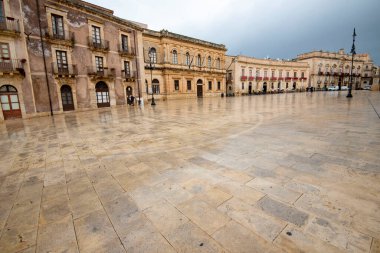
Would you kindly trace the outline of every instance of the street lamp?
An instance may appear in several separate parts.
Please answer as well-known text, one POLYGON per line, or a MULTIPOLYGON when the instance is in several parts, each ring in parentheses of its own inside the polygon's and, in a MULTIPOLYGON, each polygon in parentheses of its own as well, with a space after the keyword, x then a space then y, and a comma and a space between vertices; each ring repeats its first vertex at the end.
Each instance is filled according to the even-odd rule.
POLYGON ((237 60, 237 56, 233 58, 230 64, 227 68, 226 71, 226 95, 227 97, 228 83, 228 71, 232 64, 236 62, 237 60))
POLYGON ((350 82, 347 96, 345 97, 350 98, 352 98, 352 87, 353 67, 354 55, 356 54, 355 47, 355 37, 357 36, 355 31, 355 27, 354 29, 353 36, 353 42, 351 52, 352 56, 351 65, 350 82))
POLYGON ((151 104, 152 106, 156 105, 154 98, 153 91, 152 73, 153 67, 153 60, 152 62, 153 55, 152 48, 150 48, 149 51, 148 55, 149 57, 149 63, 151 75, 151 79, 152 95, 152 99, 151 104))

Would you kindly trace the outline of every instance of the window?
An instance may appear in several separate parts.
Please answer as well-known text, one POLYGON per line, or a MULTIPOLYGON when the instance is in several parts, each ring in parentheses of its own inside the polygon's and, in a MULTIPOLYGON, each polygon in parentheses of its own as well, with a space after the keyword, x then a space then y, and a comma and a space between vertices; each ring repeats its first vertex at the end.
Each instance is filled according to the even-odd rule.
POLYGON ((152 84, 152 92, 155 94, 160 94, 160 85, 158 80, 157 79, 153 79, 152 84))
POLYGON ((155 48, 151 48, 149 51, 149 55, 148 55, 150 59, 150 62, 155 63, 157 63, 157 53, 155 48))
POLYGON ((178 58, 177 51, 175 50, 173 50, 172 54, 173 52, 173 58, 172 61, 173 59, 173 64, 178 64, 178 58))
POLYGON ((187 51, 186 56, 186 65, 189 66, 190 66, 190 55, 187 51))
POLYGON ((297 78, 297 72, 294 72, 294 77, 297 78))
POLYGON ((242 83, 242 90, 244 90, 244 83, 242 83))
POLYGON ((245 70, 246 69, 242 68, 242 76, 245 76, 245 70))
POLYGON ((249 76, 252 77, 252 69, 249 69, 249 76))
POLYGON ((192 80, 187 80, 187 90, 190 91, 191 91, 192 87, 190 86, 192 86, 191 81, 192 80))
POLYGON ((100 31, 100 27, 94 26, 92 26, 92 40, 93 44, 101 44, 101 38, 100 31))
POLYGON ((208 84, 208 90, 212 90, 212 81, 209 81, 208 84))
POLYGON ((290 77, 290 72, 288 70, 286 73, 286 77, 290 78, 288 77, 290 77))
POLYGON ((208 58, 208 67, 211 68, 212 61, 210 55, 208 58))
POLYGON ((279 77, 282 78, 282 71, 279 71, 279 77))
POLYGON ((274 77, 275 77, 275 71, 272 71, 271 76, 274 77))
POLYGON ((128 52, 128 36, 124 35, 121 35, 121 50, 124 52, 128 52))
POLYGON ((220 90, 221 88, 221 82, 219 80, 217 83, 217 89, 220 90))
POLYGON ((9 45, 8 43, 0 43, 0 68, 3 69, 12 68, 10 52, 9 45))
POLYGON ((220 58, 217 58, 217 67, 216 65, 217 69, 219 69, 221 68, 221 62, 220 58))
POLYGON ((130 70, 130 62, 128 61, 124 61, 124 70, 126 77, 129 77, 131 73, 130 70))
POLYGON ((304 78, 304 72, 301 72, 301 77, 304 78))
POLYGON ((64 39, 65 35, 64 34, 64 28, 63 17, 61 16, 52 14, 52 22, 53 36, 56 38, 64 39))
POLYGON ((103 57, 95 56, 96 71, 99 72, 104 72, 103 57))
POLYGON ((3 0, 0 0, 0 16, 3 17, 5 16, 4 11, 4 7, 3 9, 4 4, 3 6, 3 0))
POLYGON ((56 56, 57 62, 58 73, 66 73, 68 72, 68 68, 67 55, 66 51, 61 51, 57 50, 56 52, 56 56))
POLYGON ((265 70, 264 73, 264 78, 268 77, 267 76, 267 70, 265 70))
POLYGON ((177 92, 179 89, 179 80, 174 80, 174 88, 177 92))
POLYGON ((202 55, 198 54, 197 59, 197 66, 200 67, 201 67, 202 63, 201 62, 201 56, 202 55))
POLYGON ((256 77, 259 77, 260 75, 260 70, 256 70, 256 77))

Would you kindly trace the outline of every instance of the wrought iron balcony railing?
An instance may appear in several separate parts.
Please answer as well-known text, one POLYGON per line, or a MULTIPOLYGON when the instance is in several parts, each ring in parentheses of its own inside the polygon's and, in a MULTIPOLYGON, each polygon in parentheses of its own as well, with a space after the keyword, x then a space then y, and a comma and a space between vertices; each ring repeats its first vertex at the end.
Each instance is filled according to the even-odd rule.
POLYGON ((115 76, 115 72, 114 69, 109 69, 106 67, 89 66, 88 65, 87 70, 88 75, 98 77, 113 77, 115 76))
POLYGON ((94 50, 109 51, 109 41, 105 40, 100 40, 96 39, 91 36, 89 36, 88 39, 88 44, 90 48, 94 50))
POLYGON ((0 72, 13 72, 23 70, 22 63, 23 60, 14 59, 2 58, 0 60, 0 72))
POLYGON ((0 16, 0 31, 9 31, 17 33, 20 33, 20 27, 19 20, 11 17, 8 17, 0 16))
POLYGON ((127 46, 120 44, 119 43, 118 48, 119 54, 123 56, 129 56, 131 57, 136 56, 136 51, 134 47, 127 46))
POLYGON ((78 75, 78 71, 76 65, 62 64, 52 63, 53 73, 57 75, 78 75))

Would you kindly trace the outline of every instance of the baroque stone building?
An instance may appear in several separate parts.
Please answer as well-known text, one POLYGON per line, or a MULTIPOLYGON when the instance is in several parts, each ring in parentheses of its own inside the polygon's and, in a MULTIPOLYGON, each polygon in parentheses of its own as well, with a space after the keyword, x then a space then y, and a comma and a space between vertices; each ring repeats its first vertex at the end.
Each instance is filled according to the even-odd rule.
POLYGON ((173 33, 166 30, 156 31, 146 29, 143 34, 145 71, 145 88, 147 94, 152 92, 156 98, 163 99, 171 99, 189 97, 195 97, 218 96, 224 91, 225 73, 225 54, 227 50, 225 46, 173 33))
POLYGON ((239 55, 237 56, 228 56, 227 65, 228 63, 227 76, 227 94, 241 95, 257 93, 271 93, 289 91, 303 91, 308 87, 309 69, 308 64, 303 62, 279 60, 267 59, 259 59, 252 57, 239 55))
MULTIPOLYGON (((344 49, 341 49, 337 52, 315 51, 298 55, 299 56, 295 60, 308 63, 310 68, 310 85, 316 88, 321 88, 331 86, 348 86, 350 81, 351 65, 351 55, 344 52, 344 49)), ((354 56, 353 77, 353 89, 358 89, 362 88, 366 85, 372 85, 373 81, 375 67, 369 54, 357 54, 354 56)))
POLYGON ((3 6, 0 23, 0 45, 2 49, 1 54, 0 70, 2 74, 0 86, 1 102, 0 120, 15 117, 29 117, 47 115, 52 111, 56 113, 72 110, 84 110, 100 107, 106 107, 125 104, 128 94, 140 95, 141 80, 145 80, 143 68, 143 49, 138 47, 142 44, 142 32, 145 26, 116 17, 111 10, 78 0, 6 0, 0 2, 3 6))

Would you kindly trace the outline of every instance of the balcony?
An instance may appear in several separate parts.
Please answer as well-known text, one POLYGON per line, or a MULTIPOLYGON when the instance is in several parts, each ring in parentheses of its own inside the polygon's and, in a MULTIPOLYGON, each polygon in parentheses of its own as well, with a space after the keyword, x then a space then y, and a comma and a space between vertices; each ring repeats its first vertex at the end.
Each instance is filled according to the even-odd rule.
POLYGON ((325 72, 326 77, 327 76, 330 76, 330 72, 325 72))
POLYGON ((241 76, 241 81, 246 81, 247 80, 247 76, 241 76))
POLYGON ((16 37, 20 35, 20 29, 19 20, 11 17, 8 17, 0 16, 0 34, 3 35, 13 36, 16 37))
POLYGON ((134 82, 136 79, 137 74, 136 71, 133 71, 127 72, 124 70, 122 70, 121 73, 122 78, 127 82, 134 82))
POLYGON ((96 51, 104 52, 108 52, 109 50, 109 41, 105 40, 96 40, 91 36, 89 36, 88 39, 88 44, 91 50, 96 51))
POLYGON ((253 81, 255 79, 253 78, 255 77, 252 76, 248 77, 249 82, 250 81, 253 81))
POLYGON ((20 74, 23 76, 25 76, 25 71, 23 67, 23 63, 27 60, 23 59, 22 60, 16 59, 6 59, 4 57, 0 63, 0 71, 1 75, 9 74, 10 75, 20 74))
POLYGON ((258 77, 257 75, 256 80, 259 81, 263 80, 263 78, 259 76, 258 77))
POLYGON ((292 79, 296 81, 298 80, 298 77, 293 77, 292 79))
POLYGON ((285 81, 290 81, 291 79, 291 77, 285 77, 285 81))
POLYGON ((320 76, 324 74, 322 71, 319 71, 318 74, 320 76))
POLYGON ((283 77, 279 77, 278 80, 281 81, 285 79, 283 77))
POLYGON ((126 57, 134 57, 136 56, 136 52, 135 48, 131 47, 125 47, 121 44, 119 44, 118 47, 118 51, 121 56, 126 57))
POLYGON ((52 66, 54 75, 55 75, 59 77, 74 77, 78 75, 78 73, 76 65, 62 64, 52 63, 52 66))
POLYGON ((59 45, 68 46, 74 46, 75 42, 75 36, 73 32, 69 32, 71 33, 58 34, 50 33, 46 33, 45 37, 50 43, 59 45))
POLYGON ((101 67, 92 66, 88 66, 87 68, 87 72, 91 79, 113 79, 115 76, 115 69, 109 69, 106 67, 101 68, 101 67))
POLYGON ((272 81, 276 81, 277 79, 277 77, 271 77, 270 81, 271 80, 272 81))
POLYGON ((307 80, 307 77, 301 77, 300 80, 307 80))
POLYGON ((265 81, 269 80, 269 77, 264 77, 263 80, 265 81))

